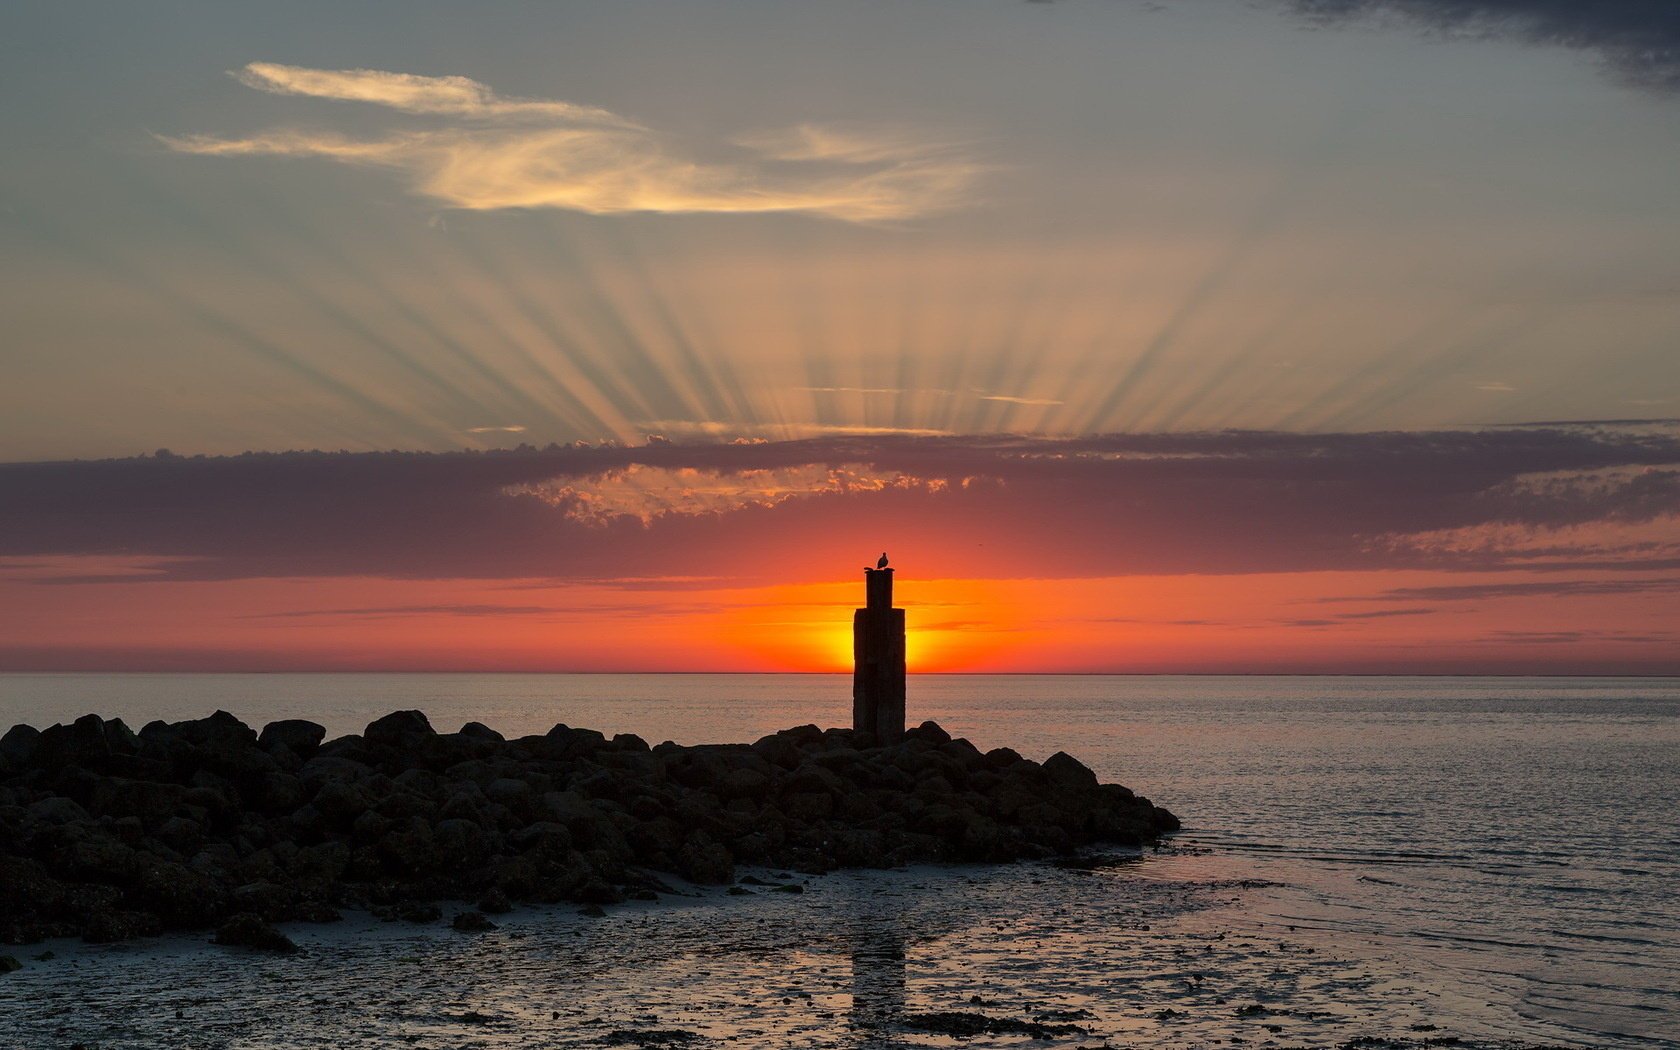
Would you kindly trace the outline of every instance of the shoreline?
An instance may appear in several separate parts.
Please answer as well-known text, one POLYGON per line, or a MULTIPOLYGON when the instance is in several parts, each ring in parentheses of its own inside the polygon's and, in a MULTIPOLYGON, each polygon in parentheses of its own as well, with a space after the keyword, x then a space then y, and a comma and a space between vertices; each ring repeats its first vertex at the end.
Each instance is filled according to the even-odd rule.
POLYGON ((566 905, 522 906, 491 930, 464 934, 443 923, 414 926, 352 911, 338 924, 287 926, 305 950, 291 957, 204 949, 206 938, 187 933, 110 945, 54 942, 42 946, 56 955, 0 984, 0 1003, 14 1010, 19 1033, 53 1046, 76 1040, 117 1050, 157 1045, 360 1047, 477 1045, 487 1047, 806 1045, 815 1047, 997 1045, 1149 1045, 1180 1050, 1228 1042, 1396 1050, 1448 1045, 1485 1050, 1521 1050, 1558 1045, 1419 1000, 1414 975, 1327 956, 1325 946, 1270 933, 1245 920, 1254 891, 1169 850, 1098 870, 1037 861, 1014 865, 918 865, 890 871, 849 870, 811 879, 803 896, 764 891, 738 897, 716 887, 680 887, 684 896, 622 905, 594 919, 566 905), (1146 869, 1161 863, 1182 869, 1164 880, 1146 869))
POLYGON ((926 862, 1002 862, 1064 855, 1093 844, 1140 846, 1178 829, 1178 818, 1118 785, 1102 785, 1086 766, 1061 751, 1039 764, 1003 747, 984 753, 929 721, 886 748, 855 739, 850 731, 801 726, 743 744, 681 746, 557 725, 547 733, 510 740, 476 722, 440 735, 418 711, 399 711, 374 721, 361 733, 326 741, 323 727, 300 719, 271 723, 259 732, 226 713, 178 723, 153 722, 138 732, 92 715, 42 731, 14 726, 0 743, 0 943, 23 944, 66 934, 97 943, 214 927, 224 942, 288 949, 274 922, 335 920, 345 907, 415 919, 435 915, 437 901, 477 902, 477 922, 520 903, 608 904, 658 898, 670 873, 700 885, 728 885, 739 863, 808 874, 926 862))

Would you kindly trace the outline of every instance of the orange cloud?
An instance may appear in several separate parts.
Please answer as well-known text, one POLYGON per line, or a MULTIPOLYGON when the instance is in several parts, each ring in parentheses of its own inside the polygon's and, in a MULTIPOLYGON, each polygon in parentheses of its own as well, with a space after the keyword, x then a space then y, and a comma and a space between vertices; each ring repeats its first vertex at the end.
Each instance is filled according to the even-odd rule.
POLYGON ((392 132, 382 137, 358 140, 331 132, 280 130, 233 138, 204 135, 162 136, 161 141, 175 151, 194 155, 316 157, 351 165, 391 169, 406 176, 417 194, 449 207, 472 210, 557 209, 592 213, 808 213, 853 222, 884 222, 907 219, 965 204, 982 167, 954 147, 898 130, 875 131, 855 125, 838 132, 807 124, 788 132, 746 137, 734 161, 703 161, 686 155, 664 136, 602 109, 558 101, 501 98, 483 84, 463 77, 430 77, 374 70, 321 70, 254 62, 234 75, 243 83, 270 93, 366 102, 409 113, 459 118, 454 126, 392 132))

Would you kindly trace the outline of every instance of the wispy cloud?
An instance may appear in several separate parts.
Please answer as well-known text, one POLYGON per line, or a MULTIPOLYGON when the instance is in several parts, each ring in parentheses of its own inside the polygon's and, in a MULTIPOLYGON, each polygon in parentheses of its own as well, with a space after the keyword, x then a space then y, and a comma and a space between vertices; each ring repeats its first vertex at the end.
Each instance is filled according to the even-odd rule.
POLYGON ((567 613, 572 610, 550 606, 479 603, 425 604, 373 607, 293 610, 252 614, 246 618, 261 619, 293 619, 346 617, 375 619, 395 617, 418 616, 496 617, 549 615, 567 613))
POLYGON ((978 399, 984 401, 998 402, 1029 406, 1052 406, 1061 405, 1066 402, 1057 399, 1035 398, 993 394, 978 394, 978 399))
POLYGON ((511 424, 507 425, 490 425, 467 428, 465 432, 473 434, 498 433, 523 433, 527 430, 526 426, 518 424, 511 424))
POLYGON ((462 76, 436 77, 366 69, 326 70, 255 61, 230 74, 244 85, 273 94, 370 103, 413 113, 449 115, 498 120, 529 118, 599 123, 619 127, 636 127, 632 123, 604 109, 561 101, 500 97, 486 85, 462 76))
POLYGON ((783 133, 762 133, 736 141, 731 158, 707 162, 687 154, 662 134, 602 109, 553 100, 502 98, 485 85, 463 77, 430 77, 374 70, 321 70, 254 62, 234 74, 242 83, 274 94, 366 102, 407 113, 456 118, 442 127, 397 130, 375 138, 354 138, 330 131, 279 129, 236 138, 205 135, 161 136, 168 148, 192 155, 314 157, 349 165, 392 170, 405 177, 416 194, 446 206, 468 210, 557 209, 594 213, 803 213, 862 223, 904 220, 967 204, 981 166, 957 147, 913 136, 900 129, 875 132, 857 125, 833 132, 809 123, 783 133))

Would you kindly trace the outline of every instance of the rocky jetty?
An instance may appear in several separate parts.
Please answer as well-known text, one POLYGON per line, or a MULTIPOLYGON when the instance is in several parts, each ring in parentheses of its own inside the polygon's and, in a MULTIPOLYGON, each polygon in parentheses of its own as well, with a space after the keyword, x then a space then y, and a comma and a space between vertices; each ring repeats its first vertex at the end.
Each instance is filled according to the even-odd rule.
POLYGON ((566 727, 511 740, 476 722, 440 735, 418 711, 401 711, 329 743, 316 723, 281 720, 256 731, 225 712, 178 723, 153 722, 140 730, 92 715, 41 731, 18 725, 0 738, 0 943, 25 943, 56 935, 108 941, 180 929, 217 929, 225 942, 284 948, 264 924, 293 920, 330 921, 346 906, 424 922, 440 917, 437 900, 463 900, 494 914, 519 901, 609 904, 666 890, 662 872, 701 884, 729 884, 739 863, 808 872, 932 861, 1005 861, 1056 856, 1096 842, 1140 845, 1179 827, 1173 815, 1060 753, 1040 764, 1003 747, 986 753, 926 722, 889 747, 862 746, 849 731, 802 726, 744 745, 683 746, 566 727))

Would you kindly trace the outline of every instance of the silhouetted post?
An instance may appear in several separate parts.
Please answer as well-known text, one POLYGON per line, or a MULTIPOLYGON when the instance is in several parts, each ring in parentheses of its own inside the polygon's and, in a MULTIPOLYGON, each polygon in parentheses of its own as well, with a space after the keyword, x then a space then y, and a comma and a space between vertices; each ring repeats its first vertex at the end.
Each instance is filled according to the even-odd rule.
POLYGON ((902 739, 905 727, 906 670, 905 653, 905 611, 892 607, 892 568, 866 569, 866 607, 856 610, 854 618, 854 731, 859 737, 883 744, 894 743, 902 739))

